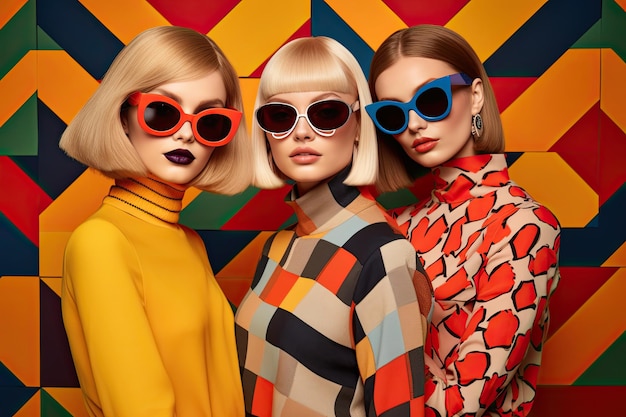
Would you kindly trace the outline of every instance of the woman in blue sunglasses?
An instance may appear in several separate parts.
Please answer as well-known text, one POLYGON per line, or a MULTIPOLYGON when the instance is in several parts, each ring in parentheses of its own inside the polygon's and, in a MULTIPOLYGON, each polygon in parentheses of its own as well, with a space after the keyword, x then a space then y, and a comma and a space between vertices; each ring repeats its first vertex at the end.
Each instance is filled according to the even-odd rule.
POLYGON ((377 146, 374 126, 361 109, 371 101, 366 79, 358 63, 349 51, 335 40, 323 36, 294 39, 277 51, 268 62, 260 79, 252 137, 254 153, 254 185, 267 189, 294 184, 285 201, 294 209, 298 222, 292 227, 275 233, 267 240, 250 289, 239 306, 236 316, 236 332, 247 414, 253 416, 423 416, 423 344, 427 320, 432 302, 432 291, 410 243, 390 226, 382 209, 371 196, 362 194, 359 187, 372 184, 377 178, 377 146))
POLYGON ((372 59, 369 84, 375 103, 365 107, 379 131, 380 163, 379 191, 385 192, 411 186, 416 166, 431 169, 434 185, 431 195, 418 203, 390 211, 398 225, 412 243, 433 285, 436 300, 425 349, 428 374, 426 385, 426 407, 438 415, 526 416, 534 400, 542 349, 549 319, 548 302, 559 281, 558 262, 560 227, 553 214, 509 179, 505 157, 503 131, 495 97, 485 70, 471 46, 455 32, 436 25, 421 25, 397 31, 384 41, 372 59))
POLYGON ((62 291, 63 321, 88 414, 92 417, 115 416, 205 416, 244 416, 243 397, 236 352, 233 311, 213 274, 202 239, 195 230, 178 223, 186 190, 193 186, 206 191, 231 195, 245 190, 250 183, 249 145, 242 117, 243 104, 237 74, 219 47, 207 36, 187 28, 168 26, 149 29, 136 36, 115 58, 98 88, 65 130, 59 145, 69 156, 115 181, 99 208, 73 231, 65 250, 62 291))

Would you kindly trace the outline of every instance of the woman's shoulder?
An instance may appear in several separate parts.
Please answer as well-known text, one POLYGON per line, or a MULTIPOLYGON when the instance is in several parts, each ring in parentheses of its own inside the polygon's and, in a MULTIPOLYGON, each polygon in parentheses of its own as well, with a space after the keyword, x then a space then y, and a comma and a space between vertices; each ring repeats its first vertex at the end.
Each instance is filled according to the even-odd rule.
POLYGON ((560 231, 560 225, 558 220, 554 213, 545 205, 533 198, 525 189, 513 182, 512 182, 498 190, 496 200, 500 202, 494 211, 505 217, 508 223, 515 221, 524 224, 534 223, 537 224, 545 224, 556 231, 560 231))

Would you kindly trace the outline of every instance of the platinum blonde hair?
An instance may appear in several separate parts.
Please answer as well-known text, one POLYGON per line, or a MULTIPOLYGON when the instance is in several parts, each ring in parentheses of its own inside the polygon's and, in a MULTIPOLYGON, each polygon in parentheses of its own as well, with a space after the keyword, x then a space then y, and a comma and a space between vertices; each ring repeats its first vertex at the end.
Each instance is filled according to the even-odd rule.
MULTIPOLYGON (((352 162, 352 168, 344 183, 356 186, 373 184, 377 177, 378 158, 375 127, 369 117, 363 116, 364 106, 372 102, 366 78, 357 60, 343 45, 331 38, 321 36, 298 38, 286 44, 277 51, 268 62, 261 76, 255 104, 255 111, 271 97, 280 93, 315 91, 330 91, 357 95, 360 104, 359 109, 355 114, 359 122, 358 139, 358 150, 352 162)), ((284 185, 286 179, 273 164, 266 135, 254 119, 252 134, 252 143, 254 163, 253 184, 260 188, 278 188, 284 185)))
MULTIPOLYGON (((116 56, 98 88, 68 126, 61 137, 59 145, 70 157, 114 179, 148 175, 147 169, 122 128, 121 116, 128 96, 135 91, 149 91, 162 84, 196 79, 216 71, 221 74, 227 93, 226 106, 243 112, 243 103, 237 74, 223 52, 210 38, 191 29, 173 26, 162 26, 149 29, 139 34, 116 56)), ((243 191, 250 183, 252 174, 249 161, 251 155, 245 120, 243 118, 235 136, 227 145, 215 149, 207 166, 189 185, 208 191, 224 194, 233 194, 243 191)))

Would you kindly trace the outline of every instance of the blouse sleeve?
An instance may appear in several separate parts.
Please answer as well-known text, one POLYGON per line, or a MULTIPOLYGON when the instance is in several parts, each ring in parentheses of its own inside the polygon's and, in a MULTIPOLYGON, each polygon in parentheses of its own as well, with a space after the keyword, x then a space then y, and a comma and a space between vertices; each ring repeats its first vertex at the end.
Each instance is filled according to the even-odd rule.
POLYGON ((118 229, 107 222, 92 220, 80 226, 72 235, 66 248, 62 298, 63 317, 76 369, 88 407, 96 407, 94 401, 96 394, 105 416, 174 416, 174 394, 160 357, 143 305, 142 271, 132 246, 118 229))
MULTIPOLYGON (((547 303, 558 282, 558 258, 560 229, 555 217, 544 207, 525 209, 498 216, 483 230, 484 236, 479 250, 484 260, 484 266, 474 278, 476 297, 472 312, 465 317, 459 343, 444 364, 444 371, 433 366, 433 376, 426 381, 426 405, 443 416, 470 415, 481 416, 502 392, 506 390, 525 357, 534 356, 536 363, 525 363, 525 366, 538 368, 541 349, 547 329, 548 315, 547 303)), ((533 374, 535 381, 530 381, 533 393, 536 380, 536 370, 533 374)))
POLYGON ((367 415, 378 416, 388 412, 393 415, 424 416, 424 372, 423 349, 427 317, 432 297, 430 283, 416 257, 414 249, 406 239, 399 239, 383 245, 377 253, 369 257, 361 272, 354 297, 352 327, 358 365, 364 385, 364 399, 367 415), (415 288, 425 288, 428 293, 423 296, 426 312, 421 311, 415 288))

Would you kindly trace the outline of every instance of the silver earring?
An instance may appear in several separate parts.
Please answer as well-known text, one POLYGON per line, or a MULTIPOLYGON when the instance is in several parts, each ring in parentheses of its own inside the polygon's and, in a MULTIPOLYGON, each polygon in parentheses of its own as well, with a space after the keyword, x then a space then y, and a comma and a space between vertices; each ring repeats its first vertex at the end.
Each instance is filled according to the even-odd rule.
POLYGON ((471 133, 474 138, 478 138, 482 135, 483 131, 483 123, 482 118, 480 114, 476 114, 472 116, 472 118, 471 133))

